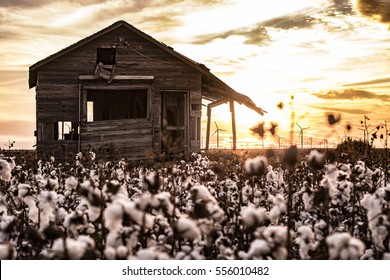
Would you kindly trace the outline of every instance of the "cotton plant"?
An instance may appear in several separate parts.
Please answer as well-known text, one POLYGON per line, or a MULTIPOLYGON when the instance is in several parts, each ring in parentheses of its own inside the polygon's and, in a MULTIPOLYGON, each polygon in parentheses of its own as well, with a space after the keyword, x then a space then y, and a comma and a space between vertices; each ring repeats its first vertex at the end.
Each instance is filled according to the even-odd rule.
POLYGON ((344 232, 340 233, 334 233, 331 235, 327 236, 326 241, 328 248, 329 258, 332 259, 355 260, 359 259, 363 256, 365 249, 364 243, 360 240, 351 236, 348 232, 344 232))
POLYGON ((377 195, 373 194, 365 194, 361 202, 362 206, 367 210, 367 214, 368 226, 370 230, 371 234, 372 240, 379 250, 383 251, 385 248, 384 240, 385 240, 389 233, 389 229, 390 225, 386 215, 382 213, 382 204, 380 200, 377 195))
POLYGON ((81 197, 80 202, 76 209, 84 211, 88 214, 89 221, 93 222, 97 220, 101 215, 102 199, 102 193, 100 189, 94 186, 94 183, 90 180, 86 180, 85 182, 81 183, 79 189, 79 193, 81 197))
POLYGON ((241 219, 244 226, 248 231, 253 231, 257 228, 264 225, 269 219, 269 217, 266 209, 262 207, 257 208, 252 205, 248 205, 250 206, 243 207, 241 211, 241 219))
POLYGON ((28 213, 29 221, 30 219, 33 223, 38 224, 39 218, 39 209, 37 206, 37 199, 35 195, 33 193, 32 188, 30 185, 26 184, 19 184, 18 187, 18 197, 27 205, 28 209, 28 213))
POLYGON ((306 225, 303 225, 298 228, 297 232, 297 236, 295 240, 295 242, 299 247, 299 254, 301 259, 310 259, 310 257, 309 252, 314 250, 316 248, 315 235, 311 227, 306 225))
POLYGON ((215 240, 215 245, 218 250, 218 255, 217 253, 216 259, 223 260, 234 260, 235 258, 235 256, 233 250, 231 246, 231 243, 227 237, 221 235, 220 237, 215 240))
POLYGON ((185 245, 183 245, 181 251, 178 252, 175 257, 176 260, 204 260, 205 258, 203 254, 201 252, 203 248, 199 246, 195 246, 194 248, 191 246, 185 245))
POLYGON ((283 196, 279 194, 278 195, 271 197, 273 204, 273 206, 269 212, 269 218, 271 222, 271 224, 276 225, 280 222, 279 221, 281 214, 286 212, 287 210, 287 208, 285 200, 283 196))
POLYGON ((331 196, 331 203, 334 205, 339 205, 341 206, 350 201, 351 196, 351 191, 353 187, 354 187, 352 182, 345 180, 339 180, 336 185, 335 189, 336 189, 335 193, 331 196))
POLYGON ((201 232, 195 221, 187 217, 183 216, 182 215, 177 221, 175 225, 176 234, 180 239, 187 240, 197 241, 201 240, 202 237, 201 232))
POLYGON ((1 158, 0 159, 0 179, 5 181, 9 181, 10 180, 12 176, 11 173, 14 166, 14 165, 11 161, 11 163, 5 159, 1 158))
POLYGON ((303 202, 304 208, 306 211, 310 211, 312 209, 314 196, 314 191, 307 180, 306 179, 303 183, 302 187, 299 191, 299 193, 301 196, 303 202))
POLYGON ((5 243, 7 244, 0 244, 0 260, 4 260, 8 259, 11 260, 16 259, 17 255, 17 253, 16 246, 10 243, 5 243))
POLYGON ((55 258, 76 260, 80 260, 85 256, 88 251, 90 251, 95 255, 95 241, 90 236, 82 235, 75 238, 77 239, 69 238, 59 238, 55 240, 50 250, 45 257, 48 258, 55 258))
MULTIPOLYGON (((8 210, 8 204, 4 196, 0 195, 0 244, 6 244, 10 242, 11 240, 10 234, 10 230, 16 218, 14 215, 9 215, 8 210)), ((5 246, 4 249, 6 248, 5 246)))
POLYGON ((54 191, 45 190, 40 192, 37 197, 38 203, 38 207, 40 211, 39 220, 40 221, 39 228, 40 231, 44 231, 49 225, 51 223, 56 221, 56 217, 57 205, 56 201, 57 197, 57 193, 54 191))
POLYGON ((288 254, 286 246, 287 242, 287 227, 281 226, 273 226, 271 225, 267 227, 262 227, 257 230, 254 234, 256 238, 255 240, 251 242, 248 252, 242 251, 238 252, 239 258, 244 259, 250 259, 257 260, 270 259, 281 260, 286 259, 288 254))

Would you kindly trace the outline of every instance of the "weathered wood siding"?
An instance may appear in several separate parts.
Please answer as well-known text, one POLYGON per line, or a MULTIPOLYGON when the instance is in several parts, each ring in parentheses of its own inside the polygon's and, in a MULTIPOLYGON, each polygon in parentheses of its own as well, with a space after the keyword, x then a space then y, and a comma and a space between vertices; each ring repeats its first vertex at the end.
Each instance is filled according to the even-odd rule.
MULTIPOLYGON (((81 124, 80 128, 81 138, 81 150, 86 149, 89 145, 93 146, 102 144, 101 137, 103 132, 104 145, 113 140, 118 147, 131 153, 136 150, 143 150, 152 147, 153 151, 157 153, 161 151, 161 141, 160 137, 162 124, 161 115, 161 90, 184 90, 190 92, 189 107, 191 111, 191 104, 201 104, 202 85, 201 74, 188 65, 159 47, 125 27, 121 26, 102 36, 42 66, 38 70, 37 95, 37 122, 79 121, 79 93, 85 85, 104 84, 108 87, 127 83, 123 81, 114 81, 109 85, 102 79, 91 81, 79 81, 79 75, 93 74, 96 67, 97 48, 111 46, 119 43, 119 38, 129 43, 131 49, 117 45, 116 52, 116 66, 115 74, 120 75, 136 75, 155 76, 151 86, 152 90, 150 104, 150 117, 147 122, 140 120, 110 121, 105 124, 105 129, 99 127, 103 124, 98 122, 91 124, 81 124), (142 132, 139 137, 134 133, 135 129, 142 132), (123 127, 122 123, 127 123, 126 129, 122 132, 123 127)), ((53 146, 61 144, 37 142, 37 150, 43 152, 49 152, 53 146)), ((200 151, 200 146, 197 141, 187 143, 192 151, 200 151)), ((138 81, 128 81, 135 86, 138 81)), ((81 108, 86 104, 80 104, 81 108)), ((187 132, 190 134, 190 127, 187 132)))
POLYGON ((105 121, 90 122, 81 127, 81 149, 86 150, 98 147, 112 149, 120 156, 132 158, 144 158, 151 154, 152 150, 152 122, 145 119, 129 119, 125 120, 105 121))

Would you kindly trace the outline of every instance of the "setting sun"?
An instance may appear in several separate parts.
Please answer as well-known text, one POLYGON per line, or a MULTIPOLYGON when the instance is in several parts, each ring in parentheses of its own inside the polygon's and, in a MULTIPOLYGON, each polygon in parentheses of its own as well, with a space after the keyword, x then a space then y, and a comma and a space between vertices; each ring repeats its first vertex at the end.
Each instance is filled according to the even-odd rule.
MULTIPOLYGON (((299 144, 299 128, 290 124, 296 122, 310 128, 305 135, 305 143, 310 140, 313 145, 320 145, 324 138, 331 137, 335 146, 346 135, 358 138, 363 138, 360 121, 368 115, 373 126, 390 120, 387 112, 389 77, 388 43, 389 37, 388 20, 381 13, 381 9, 371 10, 365 5, 367 1, 333 0, 310 1, 306 0, 295 1, 279 0, 270 5, 263 1, 219 1, 205 0, 140 2, 136 1, 48 1, 40 0, 32 3, 24 1, 1 1, 0 6, 0 41, 0 73, 0 95, 2 99, 0 115, 0 142, 3 148, 8 141, 15 141, 15 148, 31 149, 35 144, 34 129, 35 109, 34 90, 28 90, 27 83, 28 66, 80 40, 119 19, 123 19, 190 58, 207 66, 211 72, 235 90, 250 97, 255 104, 267 112, 263 117, 244 106, 236 104, 237 147, 277 146, 282 142, 288 144, 299 144), (260 122, 269 125, 273 122, 278 124, 277 137, 260 138, 252 133, 250 128, 260 122), (326 116, 331 113, 342 116, 340 121, 332 127, 327 126, 326 116), (352 130, 345 131, 346 124, 352 125, 352 130), (284 104, 283 108, 278 108, 277 104, 284 104)), ((212 110, 212 119, 226 129, 220 136, 221 147, 229 148, 231 140, 231 119, 228 105, 221 105, 212 110)), ((204 141, 206 119, 202 118, 202 136, 204 141)), ((210 147, 217 147, 215 136, 210 139, 210 147)), ((376 142, 376 146, 380 147, 384 143, 376 142)))

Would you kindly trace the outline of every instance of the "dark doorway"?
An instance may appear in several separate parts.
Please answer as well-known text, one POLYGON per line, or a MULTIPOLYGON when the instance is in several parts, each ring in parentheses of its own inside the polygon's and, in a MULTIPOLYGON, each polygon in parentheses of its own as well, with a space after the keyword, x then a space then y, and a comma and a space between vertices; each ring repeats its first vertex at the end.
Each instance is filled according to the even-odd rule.
POLYGON ((163 91, 162 94, 162 118, 163 122, 162 141, 162 147, 164 152, 175 154, 173 153, 177 153, 184 152, 186 136, 186 100, 187 92, 183 91, 163 91))

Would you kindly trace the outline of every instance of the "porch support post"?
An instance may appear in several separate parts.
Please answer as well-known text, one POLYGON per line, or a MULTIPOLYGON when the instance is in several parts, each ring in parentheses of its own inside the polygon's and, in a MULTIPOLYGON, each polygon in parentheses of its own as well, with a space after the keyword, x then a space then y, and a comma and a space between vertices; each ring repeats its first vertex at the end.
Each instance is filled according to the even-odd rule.
POLYGON ((232 129, 233 145, 233 150, 236 150, 236 130, 235 113, 234 104, 234 100, 230 100, 230 109, 231 115, 232 129))
POLYGON ((207 122, 206 139, 206 144, 205 148, 207 152, 209 149, 210 133, 211 117, 211 107, 209 106, 207 106, 207 122))

